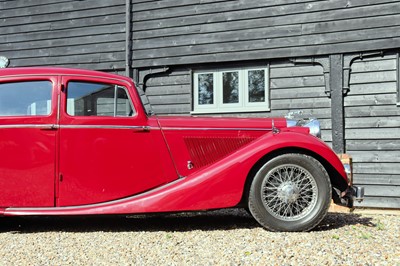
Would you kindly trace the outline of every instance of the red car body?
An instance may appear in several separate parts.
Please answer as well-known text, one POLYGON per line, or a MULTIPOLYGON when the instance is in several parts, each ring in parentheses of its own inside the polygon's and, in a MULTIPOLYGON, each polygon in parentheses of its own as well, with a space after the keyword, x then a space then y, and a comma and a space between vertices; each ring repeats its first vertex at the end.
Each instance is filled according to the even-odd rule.
MULTIPOLYGON (((34 102, 27 107, 28 115, 0 114, 0 198, 0 215, 8 216, 19 215, 77 215, 100 214, 128 214, 204 210, 245 206, 247 192, 252 175, 261 162, 284 153, 304 153, 317 159, 327 170, 332 186, 341 192, 348 190, 349 181, 343 166, 335 153, 320 139, 309 134, 309 127, 288 127, 287 120, 280 118, 245 118, 181 117, 149 115, 132 80, 118 75, 85 70, 54 68, 15 68, 0 70, 0 89, 7 85, 32 84, 36 81, 51 84, 51 93, 46 102, 34 102), (91 83, 108 85, 107 89, 114 88, 114 115, 92 115, 88 95, 73 99, 67 95, 73 83, 82 88, 91 83), (129 114, 115 115, 120 101, 129 114), (45 116, 36 114, 39 103, 47 109, 45 116), (76 115, 81 105, 86 115, 76 115), (128 94, 120 98, 115 95, 128 94), (70 99, 76 103, 71 106, 70 99)), ((100 102, 111 103, 112 99, 93 95, 97 101, 97 111, 101 110, 100 102)), ((106 94, 99 90, 98 94, 106 94)))

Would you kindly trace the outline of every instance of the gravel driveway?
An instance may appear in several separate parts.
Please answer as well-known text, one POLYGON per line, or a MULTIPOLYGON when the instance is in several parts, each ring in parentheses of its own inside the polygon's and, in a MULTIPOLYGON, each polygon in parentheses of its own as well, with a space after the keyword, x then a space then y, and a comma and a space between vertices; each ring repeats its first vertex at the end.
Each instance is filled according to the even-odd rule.
POLYGON ((215 265, 400 265, 400 217, 393 215, 365 215, 330 213, 314 231, 306 233, 271 233, 261 228, 245 211, 235 209, 200 213, 190 213, 163 216, 103 217, 31 218, 0 218, 0 242, 1 258, 0 265, 215 265))

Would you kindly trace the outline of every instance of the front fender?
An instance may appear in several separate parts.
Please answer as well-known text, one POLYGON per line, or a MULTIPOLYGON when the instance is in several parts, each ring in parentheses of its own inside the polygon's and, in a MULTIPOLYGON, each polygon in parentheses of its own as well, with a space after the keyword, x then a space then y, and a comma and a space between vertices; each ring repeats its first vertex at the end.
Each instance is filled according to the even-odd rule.
POLYGON ((259 147, 260 149, 257 153, 257 155, 262 157, 280 150, 302 150, 308 153, 312 153, 309 155, 315 155, 320 158, 315 159, 323 160, 336 170, 347 185, 348 182, 347 175, 344 168, 342 163, 339 158, 329 146, 324 142, 318 138, 308 134, 301 132, 293 132, 289 129, 276 133, 268 133, 256 141, 261 143, 259 147))
MULTIPOLYGON (((265 162, 279 155, 287 153, 302 153, 313 157, 321 163, 327 171, 330 177, 332 185, 342 191, 345 191, 348 187, 349 181, 342 163, 339 158, 327 144, 318 138, 308 134, 305 132, 291 131, 291 129, 285 129, 278 133, 268 133, 256 141, 259 143, 251 143, 254 145, 259 145, 252 158, 254 164, 253 168, 249 171, 249 175, 247 179, 247 185, 244 190, 250 185, 252 177, 265 162), (258 160, 254 162, 254 159, 258 160)), ((249 146, 248 148, 252 149, 253 147, 249 146)))

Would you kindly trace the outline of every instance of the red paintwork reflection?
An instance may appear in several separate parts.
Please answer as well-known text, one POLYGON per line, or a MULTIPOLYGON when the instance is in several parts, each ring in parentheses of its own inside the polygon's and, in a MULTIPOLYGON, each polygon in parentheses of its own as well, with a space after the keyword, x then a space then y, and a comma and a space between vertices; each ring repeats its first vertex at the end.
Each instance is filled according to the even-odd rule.
MULTIPOLYGON (((71 116, 64 111, 61 112, 59 125, 60 153, 59 173, 62 177, 59 182, 57 206, 75 206, 109 201, 127 197, 143 192, 175 180, 177 175, 160 130, 157 123, 150 124, 153 129, 149 131, 141 130, 135 128, 149 126, 149 122, 141 109, 136 111, 135 117, 71 116)), ((82 77, 78 81, 102 83, 109 83, 125 87, 133 92, 133 88, 124 82, 102 78, 82 77)), ((68 90, 68 82, 77 80, 75 76, 67 76, 62 78, 62 82, 67 88, 62 94, 61 105, 66 106, 66 94, 68 90)), ((131 94, 130 97, 136 106, 141 106, 136 94, 131 94)))
POLYGON ((47 131, 39 129, 23 128, 3 129, 0 129, 0 152, 1 156, 0 163, 0 185, 1 189, 0 198, 0 206, 6 207, 13 206, 27 207, 40 206, 54 206, 54 180, 55 158, 55 132, 47 131))
MULTIPOLYGON (((0 196, 0 207, 21 207, 54 206, 55 196, 55 178, 56 156, 56 131, 49 130, 48 126, 56 123, 57 106, 52 104, 49 116, 6 116, 0 117, 0 185, 1 189, 0 196)), ((46 81, 53 85, 53 92, 52 101, 56 102, 57 93, 55 89, 58 84, 58 77, 51 77, 47 76, 41 77, 18 77, 14 76, 6 78, 0 75, 0 83, 4 82, 35 81, 46 81)))

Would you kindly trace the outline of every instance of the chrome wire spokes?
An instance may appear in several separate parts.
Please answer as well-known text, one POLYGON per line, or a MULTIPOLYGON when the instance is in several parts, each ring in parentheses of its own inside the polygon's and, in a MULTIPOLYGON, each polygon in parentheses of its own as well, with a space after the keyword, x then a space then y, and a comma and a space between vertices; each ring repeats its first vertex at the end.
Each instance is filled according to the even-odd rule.
POLYGON ((273 215, 274 217, 285 220, 297 220, 309 214, 313 209, 316 203, 318 195, 317 185, 314 178, 307 170, 300 166, 292 164, 284 164, 270 170, 263 181, 261 193, 263 203, 269 213, 273 215))

